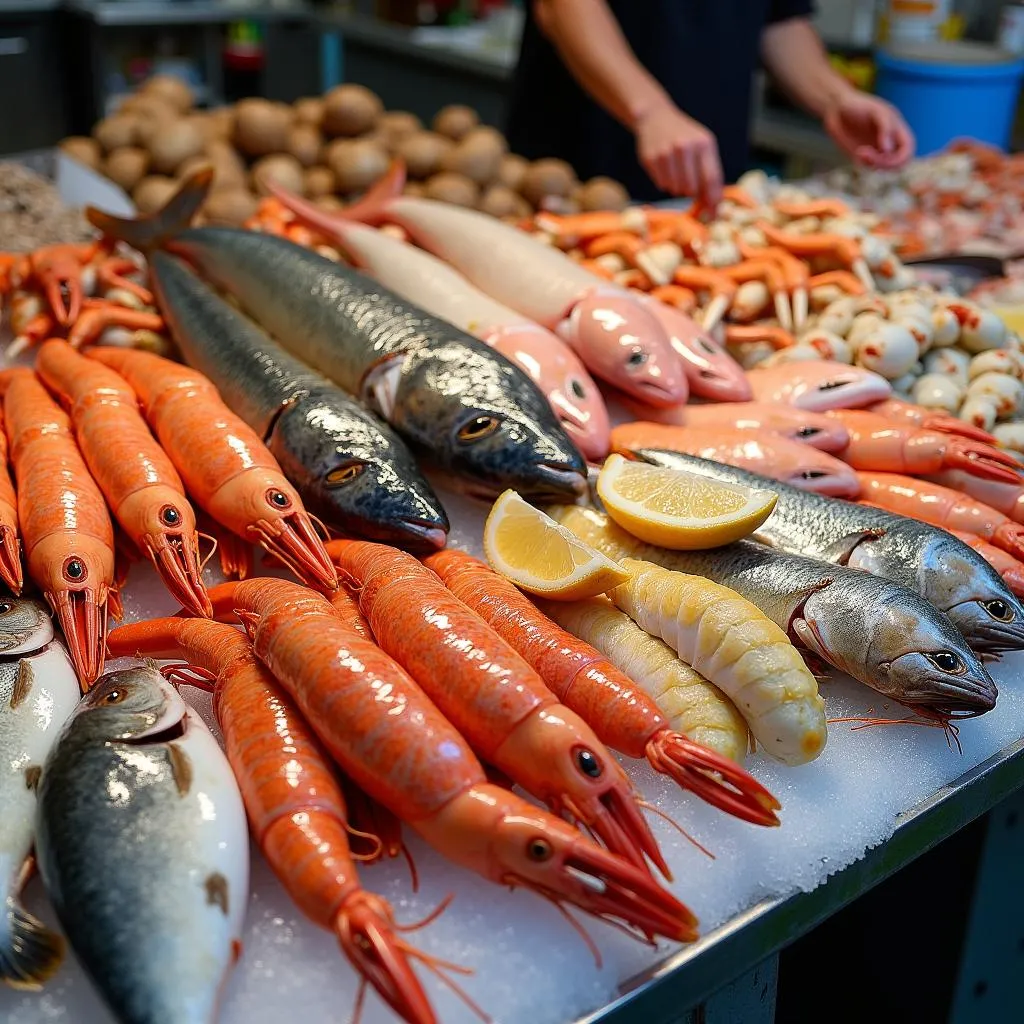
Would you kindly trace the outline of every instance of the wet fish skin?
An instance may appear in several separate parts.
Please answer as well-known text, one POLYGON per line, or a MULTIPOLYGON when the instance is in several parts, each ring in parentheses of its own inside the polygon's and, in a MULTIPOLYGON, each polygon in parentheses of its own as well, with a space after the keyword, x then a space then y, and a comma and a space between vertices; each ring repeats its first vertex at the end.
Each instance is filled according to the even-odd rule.
POLYGON ((334 529, 405 546, 442 547, 449 527, 446 513, 404 442, 393 429, 364 408, 357 400, 303 364, 203 283, 181 260, 160 251, 153 253, 150 262, 154 286, 175 341, 189 363, 213 381, 227 405, 260 435, 310 510, 334 529))
POLYGON ((25 866, 32 846, 38 787, 44 761, 65 722, 77 705, 80 693, 78 680, 68 653, 55 634, 48 610, 36 600, 0 598, 0 808, 0 874, 4 887, 5 910, 0 916, 0 979, 15 988, 37 988, 58 969, 63 955, 64 940, 26 912, 19 899, 25 866))
POLYGON ((572 497, 585 490, 585 461, 560 426, 543 394, 518 367, 477 339, 404 301, 368 277, 280 238, 225 228, 195 228, 181 232, 167 245, 220 287, 235 296, 247 312, 289 350, 352 394, 364 398, 411 443, 429 454, 442 470, 470 478, 469 488, 492 494, 510 486, 531 497, 572 497))
POLYGON ((66 724, 44 767, 37 811, 37 853, 42 877, 69 941, 116 1018, 126 1024, 210 1024, 214 1015, 218 994, 227 971, 237 957, 241 927, 248 896, 248 842, 243 805, 228 764, 214 737, 151 663, 106 674, 86 696, 66 724))
POLYGON ((967 545, 942 529, 886 511, 799 490, 763 476, 707 460, 662 450, 644 449, 634 454, 652 463, 695 472, 727 482, 771 490, 779 495, 774 512, 759 530, 755 538, 779 549, 860 569, 894 581, 919 594, 949 617, 974 650, 990 653, 1024 649, 1024 607, 990 565, 967 545))
POLYGON ((598 511, 573 509, 571 519, 555 516, 572 528, 583 522, 582 538, 616 559, 626 554, 678 571, 704 577, 731 589, 755 605, 789 635, 794 644, 891 699, 909 706, 962 717, 984 713, 995 705, 998 688, 951 621, 916 593, 878 576, 744 541, 709 550, 671 551, 637 542, 598 511), (951 655, 955 660, 953 671, 944 671, 940 666, 951 655))

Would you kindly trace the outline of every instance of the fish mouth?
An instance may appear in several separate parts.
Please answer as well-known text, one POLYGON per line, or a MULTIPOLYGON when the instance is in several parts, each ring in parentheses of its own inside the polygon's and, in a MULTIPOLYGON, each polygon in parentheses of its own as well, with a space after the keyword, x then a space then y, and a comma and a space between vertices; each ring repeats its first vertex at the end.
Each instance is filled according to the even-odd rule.
POLYGON ((186 735, 188 728, 188 715, 186 711, 180 718, 165 725, 162 718, 151 729, 122 741, 128 745, 135 746, 160 745, 183 739, 186 735))
POLYGON ((551 497, 555 498, 578 497, 587 492, 587 479, 584 471, 558 463, 543 462, 535 465, 530 479, 522 482, 519 489, 523 495, 541 498, 551 497))
POLYGON ((811 469, 797 472, 789 475, 784 482, 796 488, 833 497, 852 498, 857 496, 857 487, 855 479, 850 481, 829 472, 811 469))
POLYGON ((403 546, 431 552, 442 550, 447 544, 448 531, 434 522, 410 517, 404 517, 397 520, 400 528, 400 540, 403 546))

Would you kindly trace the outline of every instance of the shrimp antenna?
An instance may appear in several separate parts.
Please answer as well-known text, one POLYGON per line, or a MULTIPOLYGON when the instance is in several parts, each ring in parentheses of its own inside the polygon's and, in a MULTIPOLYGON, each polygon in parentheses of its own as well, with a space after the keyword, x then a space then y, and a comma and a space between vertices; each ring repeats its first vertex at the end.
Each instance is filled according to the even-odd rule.
MULTIPOLYGON (((597 945, 585 928, 570 912, 559 899, 545 892, 539 893, 551 903, 581 937, 594 959, 596 968, 600 970, 603 965, 603 958, 597 945)), ((625 928, 628 934, 633 934, 625 928)), ((613 924, 616 922, 607 922, 613 924)))
POLYGON ((471 968, 467 968, 433 956, 413 947, 399 938, 395 944, 410 958, 421 963, 454 994, 481 1020, 488 1024, 493 1020, 454 979, 443 972, 449 970, 468 977, 475 973, 471 968))
POLYGON ((372 851, 358 853, 350 848, 350 854, 355 861, 373 863, 384 855, 384 845, 380 837, 372 833, 355 828, 346 821, 342 824, 348 835, 354 838, 366 840, 371 844, 372 851))
POLYGON ((652 804, 642 799, 638 799, 638 804, 644 809, 660 818, 666 822, 671 826, 681 835, 701 852, 711 859, 716 859, 715 855, 691 835, 677 822, 668 814, 652 804))
POLYGON ((414 859, 406 843, 403 841, 400 847, 401 852, 407 863, 409 869, 411 881, 411 885, 413 893, 417 893, 419 889, 419 879, 417 870, 414 859))
POLYGON ((421 920, 407 925, 395 925, 397 931, 405 933, 412 933, 425 927, 440 917, 449 907, 454 899, 455 893, 450 893, 443 898, 434 910, 421 920))
POLYGON ((199 566, 200 575, 204 571, 207 565, 217 552, 218 546, 218 542, 215 536, 197 530, 196 536, 200 539, 210 542, 210 551, 205 557, 201 558, 199 566))

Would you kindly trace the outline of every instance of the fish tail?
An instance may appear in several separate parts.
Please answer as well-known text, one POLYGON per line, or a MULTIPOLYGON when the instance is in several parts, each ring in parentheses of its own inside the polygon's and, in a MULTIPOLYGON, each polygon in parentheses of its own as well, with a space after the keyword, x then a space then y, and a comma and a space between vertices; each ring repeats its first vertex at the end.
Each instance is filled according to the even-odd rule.
POLYGON ((17 900, 8 898, 4 914, 0 918, 0 978, 8 985, 17 989, 37 990, 58 970, 64 957, 65 945, 63 937, 47 928, 42 922, 27 912, 17 900))
POLYGON ((124 242, 143 253, 158 247, 188 226, 206 199, 213 181, 213 168, 203 167, 185 179, 179 188, 159 210, 133 218, 122 218, 90 206, 85 211, 87 219, 106 236, 124 242))
POLYGON ((384 176, 365 193, 363 197, 337 214, 338 219, 353 220, 369 224, 376 224, 385 219, 388 202, 401 195, 406 181, 406 167, 402 158, 395 158, 384 176))

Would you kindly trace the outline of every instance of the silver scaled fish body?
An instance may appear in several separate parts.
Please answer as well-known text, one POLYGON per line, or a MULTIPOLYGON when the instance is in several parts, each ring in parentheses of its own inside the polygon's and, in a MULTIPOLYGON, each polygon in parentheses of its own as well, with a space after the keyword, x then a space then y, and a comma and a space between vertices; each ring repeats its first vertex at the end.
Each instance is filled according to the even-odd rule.
POLYGON ((173 256, 157 251, 150 256, 151 277, 166 321, 186 361, 213 381, 227 405, 259 434, 299 492, 306 506, 333 529, 378 540, 433 550, 444 546, 449 525, 444 509, 418 467, 410 451, 394 431, 343 390, 304 365, 203 283, 191 268, 173 256))
POLYGON ((1024 607, 1008 588, 995 570, 966 544, 940 528, 882 510, 799 490, 765 477, 708 460, 661 450, 645 449, 634 453, 650 463, 695 472, 722 481, 775 491, 779 498, 773 513, 757 533, 756 539, 778 549, 870 572, 911 589, 948 616, 975 650, 991 654, 1024 648, 1024 607))
POLYGON ((600 512, 588 510, 566 522, 588 543, 615 558, 626 556, 650 561, 670 569, 710 579, 750 601, 787 633, 794 645, 888 697, 915 710, 943 718, 970 717, 992 710, 998 696, 995 683, 951 622, 918 595, 893 582, 871 574, 780 551, 746 540, 711 550, 671 551, 637 542, 600 512))
POLYGON ((208 1024, 213 1020, 221 985, 240 952, 240 935, 248 897, 249 847, 243 804, 230 768, 215 738, 151 662, 101 677, 70 718, 44 766, 37 811, 37 854, 42 877, 70 944, 117 1019, 125 1024, 208 1024))
POLYGON ((63 644, 55 636, 49 612, 38 602, 24 599, 0 598, 0 801, 0 872, 3 878, 5 903, 0 921, 0 978, 14 988, 36 989, 58 969, 63 956, 64 940, 30 915, 19 902, 33 840, 37 795, 43 764, 64 723, 78 705, 80 690, 74 667, 63 644))

